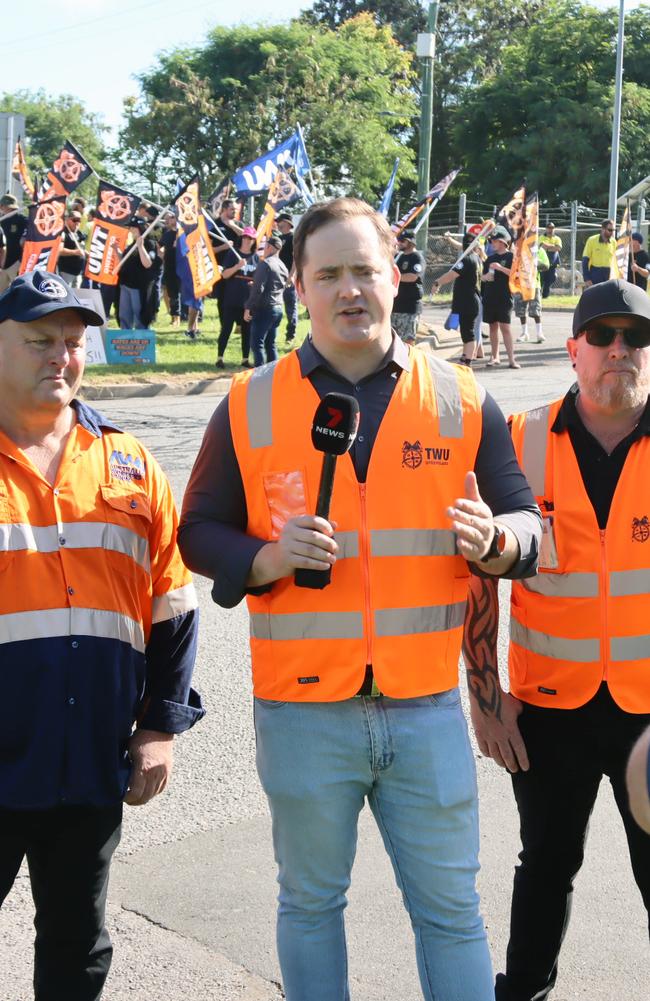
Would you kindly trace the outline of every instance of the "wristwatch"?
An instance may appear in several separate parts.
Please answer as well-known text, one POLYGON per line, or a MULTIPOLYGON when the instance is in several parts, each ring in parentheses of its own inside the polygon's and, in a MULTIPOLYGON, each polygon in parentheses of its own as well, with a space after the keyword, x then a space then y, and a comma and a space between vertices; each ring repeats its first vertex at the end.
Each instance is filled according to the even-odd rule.
POLYGON ((481 558, 480 563, 487 563, 499 558, 504 552, 506 541, 506 534, 496 523, 494 526, 494 534, 489 548, 486 554, 481 558))

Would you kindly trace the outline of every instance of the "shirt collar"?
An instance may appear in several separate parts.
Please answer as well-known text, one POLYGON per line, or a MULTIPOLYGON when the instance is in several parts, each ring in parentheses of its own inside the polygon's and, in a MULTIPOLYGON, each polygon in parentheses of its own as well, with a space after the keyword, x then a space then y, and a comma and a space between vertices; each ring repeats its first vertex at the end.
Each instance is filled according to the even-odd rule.
POLYGON ((91 433, 94 437, 101 438, 105 430, 112 431, 116 431, 121 433, 122 429, 105 418, 96 410, 80 400, 75 399, 71 401, 71 406, 75 411, 78 424, 91 433))
MULTIPOLYGON (((577 382, 571 386, 564 399, 551 429, 553 433, 559 434, 567 430, 571 427, 585 427, 579 415, 576 404, 579 393, 579 388, 577 382)), ((638 423, 637 428, 639 435, 650 435, 650 396, 638 423)))
MULTIPOLYGON (((317 368, 321 367, 339 376, 340 375, 315 347, 310 333, 297 351, 302 377, 307 379, 317 368)), ((393 332, 391 345, 375 371, 370 376, 374 375, 391 365, 395 366, 405 371, 410 371, 410 363, 409 350, 406 344, 393 332)))

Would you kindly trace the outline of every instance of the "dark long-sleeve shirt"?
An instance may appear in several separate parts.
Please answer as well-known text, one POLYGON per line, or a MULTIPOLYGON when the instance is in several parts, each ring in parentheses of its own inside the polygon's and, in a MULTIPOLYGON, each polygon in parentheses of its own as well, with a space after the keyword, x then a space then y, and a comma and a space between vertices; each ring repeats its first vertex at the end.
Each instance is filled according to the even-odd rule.
POLYGON ((254 280, 245 306, 253 313, 270 309, 281 309, 283 305, 283 293, 288 281, 289 274, 279 255, 276 254, 259 262, 255 273, 254 280))
MULTIPOLYGON (((185 493, 178 543, 186 563, 190 568, 214 581, 213 599, 223 607, 234 607, 246 593, 246 580, 256 554, 267 541, 246 534, 247 514, 245 494, 231 433, 228 402, 226 397, 218 406, 208 426, 185 493)), ((520 558, 506 576, 513 578, 529 576, 535 571, 541 522, 533 496, 517 462, 505 419, 494 400, 486 393, 482 406, 482 434, 475 465, 475 470, 481 495, 501 524, 508 525, 517 537, 520 547, 520 558)), ((354 385, 332 368, 308 338, 298 350, 302 378, 308 378, 321 398, 329 392, 343 392, 355 396, 359 402, 361 417, 357 436, 350 453, 358 480, 364 483, 375 438, 401 371, 410 370, 409 350, 399 338, 394 338, 390 349, 377 370, 354 385)), ((472 571, 482 573, 471 564, 472 571)))

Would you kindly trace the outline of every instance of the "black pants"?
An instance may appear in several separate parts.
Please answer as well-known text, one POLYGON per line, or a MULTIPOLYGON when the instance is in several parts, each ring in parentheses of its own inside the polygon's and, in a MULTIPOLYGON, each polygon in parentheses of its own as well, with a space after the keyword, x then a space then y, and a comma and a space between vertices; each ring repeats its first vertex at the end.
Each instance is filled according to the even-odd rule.
POLYGON ((243 317, 244 311, 244 307, 233 307, 226 302, 222 304, 221 326, 218 341, 218 357, 223 358, 234 324, 240 324, 242 332, 242 360, 248 359, 250 351, 250 322, 245 321, 243 317))
POLYGON ((525 704, 518 722, 530 757, 530 771, 513 774, 512 781, 519 812, 522 847, 519 866, 515 870, 506 974, 497 976, 496 1001, 545 1001, 556 982, 559 954, 570 916, 574 879, 582 864, 589 819, 603 774, 609 777, 616 803, 625 827, 634 877, 640 890, 646 908, 650 913, 650 837, 637 826, 629 811, 625 781, 625 767, 633 744, 650 722, 650 714, 632 715, 618 708, 604 683, 594 698, 584 706, 574 710, 540 708, 525 704))
POLYGON ((0 809, 0 907, 10 891, 24 857, 27 858, 35 907, 35 928, 34 1001, 98 1001, 111 964, 112 946, 104 923, 110 861, 120 839, 122 804, 107 808, 96 808, 81 806, 59 807, 47 810, 19 811, 0 809))
POLYGON ((167 275, 163 275, 163 285, 167 293, 169 305, 169 310, 170 316, 175 317, 180 316, 181 309, 180 294, 180 282, 177 275, 171 273, 167 275))

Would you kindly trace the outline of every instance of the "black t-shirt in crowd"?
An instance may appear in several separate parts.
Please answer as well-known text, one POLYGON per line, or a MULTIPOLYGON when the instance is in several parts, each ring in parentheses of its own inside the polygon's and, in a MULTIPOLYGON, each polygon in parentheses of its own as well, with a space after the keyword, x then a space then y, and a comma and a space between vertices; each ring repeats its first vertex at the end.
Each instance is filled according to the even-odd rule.
MULTIPOLYGON (((144 238, 145 249, 152 262, 152 268, 145 268, 141 261, 138 249, 133 251, 120 269, 119 276, 119 284, 143 291, 149 283, 155 279, 156 273, 155 263, 157 255, 156 242, 150 238, 144 238)), ((129 244, 127 251, 131 248, 129 244)))
MULTIPOLYGON (((241 237, 239 233, 229 225, 231 224, 221 219, 216 221, 220 229, 226 237, 228 241, 232 242, 234 249, 238 251, 241 244, 241 237)), ((213 247, 217 247, 225 242, 222 237, 215 232, 210 231, 210 237, 213 247)), ((229 252, 231 248, 226 248, 215 253, 217 262, 222 268, 225 257, 229 252)))
POLYGON ((176 278, 176 242, 179 231, 178 229, 166 229, 163 230, 160 239, 160 247, 164 250, 163 271, 163 276, 176 278))
MULTIPOLYGON (((482 282, 482 295, 483 301, 492 305, 512 305, 512 294, 509 287, 509 276, 498 270, 494 272, 494 281, 482 282)), ((483 263, 483 274, 488 274, 491 264, 498 263, 511 270, 513 262, 513 253, 508 251, 501 254, 491 254, 483 263)))
MULTIPOLYGON (((72 276, 77 276, 82 273, 85 267, 85 255, 74 254, 70 255, 60 256, 58 260, 58 270, 72 276)), ((74 233, 74 236, 68 228, 64 226, 62 247, 68 250, 73 250, 84 249, 86 237, 78 228, 74 233)))
POLYGON ((425 267, 425 261, 423 256, 418 250, 408 253, 400 252, 395 259, 395 263, 401 274, 416 274, 419 279, 415 282, 400 282, 398 292, 394 302, 393 313, 413 314, 419 311, 419 305, 423 295, 423 279, 425 267))
POLYGON ((5 234, 7 249, 5 264, 5 268, 9 267, 17 261, 21 259, 22 253, 21 239, 25 233, 27 225, 27 218, 21 214, 17 212, 0 217, 0 226, 5 234))
POLYGON ((471 312, 475 313, 478 306, 478 296, 480 261, 476 254, 470 253, 452 269, 459 275, 453 282, 452 303, 452 312, 459 314, 471 312))
MULTIPOLYGON (((238 255, 244 258, 246 262, 244 266, 231 277, 223 280, 223 306, 234 309, 244 308, 247 300, 256 270, 260 260, 257 252, 251 252, 247 254, 240 250, 238 255)), ((225 271, 237 263, 238 257, 232 250, 228 250, 223 260, 223 267, 225 271)))
POLYGON ((280 260, 284 263, 290 274, 293 266, 293 232, 291 232, 282 235, 282 247, 279 251, 280 260))
MULTIPOLYGON (((628 281, 647 291, 648 281, 648 277, 642 275, 638 273, 633 272, 630 265, 628 268, 628 281)), ((634 254, 634 262, 639 266, 645 269, 649 269, 650 257, 644 249, 641 249, 634 254)))

